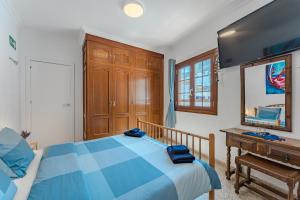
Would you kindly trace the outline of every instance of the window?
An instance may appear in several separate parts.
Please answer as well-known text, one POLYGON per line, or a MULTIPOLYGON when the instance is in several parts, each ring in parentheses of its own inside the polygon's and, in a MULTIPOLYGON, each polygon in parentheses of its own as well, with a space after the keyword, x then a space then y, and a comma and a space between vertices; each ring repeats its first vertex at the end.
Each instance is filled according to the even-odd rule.
POLYGON ((175 110, 179 111, 192 112, 207 114, 217 115, 217 86, 216 69, 215 65, 217 56, 217 49, 212 50, 197 56, 176 65, 175 88, 175 110))

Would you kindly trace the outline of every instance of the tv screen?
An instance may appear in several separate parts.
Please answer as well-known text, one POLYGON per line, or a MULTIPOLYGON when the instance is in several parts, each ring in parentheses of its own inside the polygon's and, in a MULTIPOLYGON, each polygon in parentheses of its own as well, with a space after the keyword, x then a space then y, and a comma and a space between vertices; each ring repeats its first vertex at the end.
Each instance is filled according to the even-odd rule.
POLYGON ((243 18, 223 29, 218 32, 218 42, 219 54, 220 68, 224 68, 242 64, 264 58, 274 56, 292 51, 300 48, 300 0, 275 0, 243 18))

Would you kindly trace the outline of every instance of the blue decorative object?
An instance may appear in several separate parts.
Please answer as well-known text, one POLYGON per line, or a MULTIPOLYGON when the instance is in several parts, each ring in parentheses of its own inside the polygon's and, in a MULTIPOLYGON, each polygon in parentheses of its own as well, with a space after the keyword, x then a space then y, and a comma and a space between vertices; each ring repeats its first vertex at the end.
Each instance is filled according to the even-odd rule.
POLYGON ((189 149, 184 145, 176 145, 172 146, 168 146, 167 148, 167 151, 172 153, 175 154, 182 154, 189 153, 189 149))
POLYGON ((134 128, 129 131, 132 133, 136 133, 140 132, 140 129, 138 128, 134 128))
POLYGON ((169 59, 169 93, 170 99, 167 116, 166 117, 166 126, 172 128, 174 128, 176 123, 176 117, 174 101, 174 90, 175 72, 175 68, 176 60, 172 59, 169 59))
POLYGON ((246 132, 242 133, 242 134, 250 136, 257 137, 267 140, 274 141, 284 141, 285 139, 280 137, 276 135, 273 135, 267 132, 246 132))
POLYGON ((26 171, 29 165, 33 159, 34 158, 34 154, 32 150, 28 144, 18 133, 13 130, 8 128, 5 128, 1 130, 0 135, 0 158, 18 177, 22 177, 26 175, 26 171))
POLYGON ((167 152, 168 152, 170 158, 174 164, 187 163, 192 163, 195 159, 195 158, 192 154, 188 153, 180 154, 174 154, 171 149, 172 148, 167 148, 167 152))
POLYGON ((146 133, 145 132, 140 130, 141 129, 135 128, 133 129, 132 129, 128 131, 127 131, 123 133, 127 136, 134 137, 143 137, 146 133))
POLYGON ((0 171, 0 199, 3 200, 13 200, 17 189, 16 185, 11 180, 1 169, 0 171))
POLYGON ((285 61, 282 61, 278 62, 266 65, 266 94, 285 94, 285 84, 286 78, 285 67, 286 65, 285 61))

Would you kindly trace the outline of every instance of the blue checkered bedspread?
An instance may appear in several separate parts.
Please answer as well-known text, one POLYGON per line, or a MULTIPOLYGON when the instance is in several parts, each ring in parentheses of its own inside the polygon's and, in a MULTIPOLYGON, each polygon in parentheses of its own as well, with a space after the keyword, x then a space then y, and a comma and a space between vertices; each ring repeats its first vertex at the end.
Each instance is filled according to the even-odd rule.
POLYGON ((221 186, 219 178, 215 170, 206 163, 198 160, 191 164, 182 164, 174 165, 168 156, 165 145, 149 137, 137 138, 129 137, 121 135, 111 137, 85 142, 76 143, 74 144, 70 143, 52 146, 46 149, 43 156, 36 179, 33 185, 29 196, 29 200, 41 200, 45 199, 58 200, 107 200, 114 199, 123 200, 127 199, 132 200, 174 200, 178 199, 183 200, 191 200, 213 189, 220 189, 221 186))

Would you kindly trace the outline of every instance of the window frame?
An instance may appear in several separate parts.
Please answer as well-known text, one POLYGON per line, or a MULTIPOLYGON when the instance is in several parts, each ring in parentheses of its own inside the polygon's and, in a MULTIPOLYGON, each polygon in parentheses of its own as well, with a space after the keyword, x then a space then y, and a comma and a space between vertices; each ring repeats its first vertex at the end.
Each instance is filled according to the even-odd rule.
POLYGON ((218 54, 218 53, 217 49, 213 49, 211 50, 191 58, 175 65, 175 74, 174 87, 175 111, 179 111, 186 112, 196 113, 212 115, 217 115, 218 111, 218 94, 217 71, 217 65, 216 61, 218 54), (209 107, 203 107, 195 106, 195 64, 205 60, 208 60, 206 59, 211 59, 211 71, 210 75, 211 83, 211 90, 210 88, 211 96, 211 106, 209 107), (190 89, 192 89, 190 100, 190 106, 186 106, 178 105, 178 79, 179 73, 178 73, 180 69, 186 67, 186 66, 190 66, 190 89))

